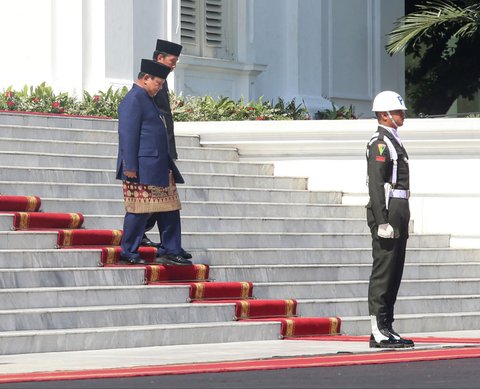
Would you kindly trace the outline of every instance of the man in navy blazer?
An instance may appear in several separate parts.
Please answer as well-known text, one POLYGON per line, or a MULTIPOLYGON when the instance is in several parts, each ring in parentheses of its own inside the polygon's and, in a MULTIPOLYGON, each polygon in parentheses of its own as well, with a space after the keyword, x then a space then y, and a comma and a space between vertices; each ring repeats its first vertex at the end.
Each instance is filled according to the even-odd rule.
MULTIPOLYGON (((178 157, 176 146, 174 132, 174 124, 172 112, 170 104, 169 95, 168 82, 166 80, 161 90, 155 95, 154 100, 155 103, 164 116, 167 129, 169 144, 169 154, 175 161, 178 157)), ((160 39, 157 39, 156 49, 153 54, 153 60, 171 68, 172 73, 175 69, 182 50, 182 45, 173 42, 160 39)), ((141 244, 143 246, 162 248, 162 243, 156 243, 152 241, 144 234, 141 244)), ((149 231, 155 227, 156 219, 155 215, 152 215, 147 222, 146 231, 149 231)), ((180 255, 185 259, 191 259, 193 256, 182 248, 180 255)), ((180 220, 180 212, 177 210, 177 216, 180 220)))
POLYGON ((158 255, 156 262, 169 264, 190 265, 191 262, 179 256, 182 248, 180 219, 175 216, 181 207, 175 183, 184 183, 183 178, 168 152, 168 138, 164 118, 152 99, 162 87, 171 68, 151 60, 143 59, 138 79, 122 101, 118 108, 119 118, 118 130, 119 136, 119 145, 116 178, 122 179, 126 211, 123 229, 121 261, 136 264, 148 263, 141 258, 138 252, 147 221, 151 215, 155 215, 162 232, 161 238, 163 249, 158 255))

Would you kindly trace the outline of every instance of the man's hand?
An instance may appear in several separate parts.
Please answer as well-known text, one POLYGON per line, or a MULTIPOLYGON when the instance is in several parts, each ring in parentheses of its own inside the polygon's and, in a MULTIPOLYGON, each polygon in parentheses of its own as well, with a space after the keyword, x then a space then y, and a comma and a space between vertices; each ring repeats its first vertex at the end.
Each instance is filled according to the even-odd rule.
POLYGON ((382 224, 378 226, 378 230, 377 233, 380 238, 389 239, 394 238, 394 230, 392 226, 390 224, 386 223, 387 224, 382 224))
POLYGON ((137 174, 136 171, 124 171, 124 175, 129 178, 137 178, 137 174))

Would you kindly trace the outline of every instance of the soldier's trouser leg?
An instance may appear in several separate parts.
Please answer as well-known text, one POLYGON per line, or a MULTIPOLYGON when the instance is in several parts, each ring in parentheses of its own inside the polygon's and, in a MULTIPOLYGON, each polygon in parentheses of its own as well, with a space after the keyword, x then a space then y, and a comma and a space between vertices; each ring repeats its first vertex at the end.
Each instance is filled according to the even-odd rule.
POLYGON ((389 222, 395 230, 395 238, 391 239, 385 239, 377 237, 377 227, 374 222, 372 210, 367 208, 367 220, 372 232, 372 251, 373 263, 368 292, 368 296, 369 314, 378 317, 385 317, 388 321, 393 320, 394 306, 402 278, 405 258, 406 246, 408 235, 408 224, 410 216, 408 200, 392 198, 389 205, 389 222))

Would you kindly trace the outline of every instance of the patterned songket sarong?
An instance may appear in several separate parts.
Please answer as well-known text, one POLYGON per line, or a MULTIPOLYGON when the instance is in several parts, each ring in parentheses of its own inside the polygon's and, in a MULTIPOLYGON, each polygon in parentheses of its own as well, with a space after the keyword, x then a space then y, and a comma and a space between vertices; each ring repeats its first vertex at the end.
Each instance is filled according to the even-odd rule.
POLYGON ((126 212, 133 213, 143 213, 166 212, 173 211, 182 209, 176 186, 172 173, 170 173, 170 180, 169 187, 164 187, 135 183, 127 181, 123 181, 123 192, 126 212))

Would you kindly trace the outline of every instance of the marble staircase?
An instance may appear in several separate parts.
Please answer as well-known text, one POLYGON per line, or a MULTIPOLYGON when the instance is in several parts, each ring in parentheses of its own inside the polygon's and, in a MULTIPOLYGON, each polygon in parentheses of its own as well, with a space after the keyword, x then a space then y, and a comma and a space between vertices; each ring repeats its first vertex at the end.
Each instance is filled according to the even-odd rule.
MULTIPOLYGON (((370 333, 366 299, 371 260, 370 239, 362 206, 342 205, 342 193, 309 191, 304 177, 275 177, 272 164, 240 161, 235 149, 203 146, 196 136, 177 136, 178 165, 187 182, 178 186, 182 202, 183 247, 194 254, 194 262, 209 264, 211 278, 218 281, 253 281, 254 297, 260 299, 298 299, 298 314, 305 316, 338 316, 342 318, 342 332, 352 335, 370 333)), ((188 302, 188 285, 143 285, 143 269, 131 267, 99 267, 99 249, 57 250, 55 231, 12 231, 12 214, 0 215, 0 346, 3 354, 108 348, 278 339, 280 323, 272 322, 235 322, 232 303, 205 304, 188 302)), ((114 174, 117 148, 115 121, 9 114, 0 114, 0 193, 11 195, 36 195, 42 198, 42 212, 82 212, 85 217, 85 229, 121 229, 124 212, 121 187, 114 174)), ((398 302, 396 327, 399 332, 426 332, 476 328, 480 314, 477 309, 480 298, 480 250, 451 248, 448 235, 416 234, 413 220, 405 271, 398 302)), ((158 231, 151 231, 148 237, 158 242, 158 231)))

